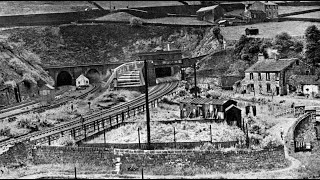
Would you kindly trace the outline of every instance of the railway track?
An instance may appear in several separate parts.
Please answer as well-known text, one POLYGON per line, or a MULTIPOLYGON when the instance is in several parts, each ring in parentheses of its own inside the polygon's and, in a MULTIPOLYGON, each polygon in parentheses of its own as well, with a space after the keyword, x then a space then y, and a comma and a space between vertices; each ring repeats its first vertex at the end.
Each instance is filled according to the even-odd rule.
MULTIPOLYGON (((51 109, 58 107, 65 104, 71 100, 76 99, 81 99, 85 98, 88 94, 96 92, 102 86, 99 84, 93 84, 94 87, 89 91, 74 97, 68 97, 61 99, 50 105, 37 107, 32 109, 23 111, 18 113, 13 114, 0 119, 8 118, 23 114, 31 112, 35 112, 40 113, 45 111, 51 109)), ((14 110, 28 106, 36 104, 40 102, 38 99, 37 101, 33 101, 26 104, 16 106, 12 107, 7 111, 10 111, 14 110)), ((67 89, 65 90, 63 90, 56 95, 60 95, 69 90, 67 89)), ((6 110, 5 112, 7 112, 6 110)))
MULTIPOLYGON (((88 134, 90 133, 90 128, 95 130, 96 123, 99 131, 99 127, 104 126, 110 121, 110 126, 112 126, 112 122, 115 125, 122 123, 118 121, 118 115, 124 112, 132 110, 139 109, 140 106, 143 106, 144 102, 145 95, 144 94, 131 101, 118 105, 106 110, 102 110, 98 112, 82 117, 84 118, 79 117, 69 122, 66 122, 51 128, 41 131, 34 132, 29 134, 7 140, 0 143, 0 147, 10 145, 28 140, 33 141, 37 144, 41 144, 46 143, 50 144, 50 141, 53 141, 57 139, 62 135, 67 135, 65 134, 73 135, 77 139, 87 136, 87 133, 82 129, 88 127, 88 134)), ((149 103, 173 91, 177 87, 178 81, 174 80, 174 81, 157 85, 149 91, 149 103)))

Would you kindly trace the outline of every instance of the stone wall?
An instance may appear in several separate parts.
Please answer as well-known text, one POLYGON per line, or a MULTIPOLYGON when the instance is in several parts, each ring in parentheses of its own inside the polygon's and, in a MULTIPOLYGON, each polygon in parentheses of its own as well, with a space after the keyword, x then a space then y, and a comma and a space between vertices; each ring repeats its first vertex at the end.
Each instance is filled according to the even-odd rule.
POLYGON ((267 149, 256 151, 243 150, 223 152, 224 151, 212 151, 190 150, 139 150, 117 149, 112 149, 88 147, 65 147, 43 146, 38 146, 33 149, 33 159, 35 163, 66 163, 79 162, 79 163, 108 165, 112 166, 112 162, 115 157, 121 157, 121 162, 125 172, 128 167, 136 166, 137 167, 152 167, 165 164, 165 163, 181 161, 189 161, 198 166, 202 166, 216 171, 227 172, 241 170, 249 170, 268 169, 285 167, 286 166, 283 146, 272 149, 267 149))
POLYGON ((31 156, 30 151, 30 147, 32 147, 27 144, 29 143, 19 143, 14 146, 7 148, 9 149, 1 154, 0 155, 0 165, 4 165, 5 166, 10 164, 25 163, 31 156))

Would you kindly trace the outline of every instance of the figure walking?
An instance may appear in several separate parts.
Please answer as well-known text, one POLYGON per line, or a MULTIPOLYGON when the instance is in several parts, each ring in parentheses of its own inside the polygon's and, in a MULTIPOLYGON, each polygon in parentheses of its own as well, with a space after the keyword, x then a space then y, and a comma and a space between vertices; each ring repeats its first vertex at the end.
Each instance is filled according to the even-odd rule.
POLYGON ((283 139, 283 135, 284 131, 283 133, 283 129, 284 128, 280 127, 280 133, 282 141, 283 139))

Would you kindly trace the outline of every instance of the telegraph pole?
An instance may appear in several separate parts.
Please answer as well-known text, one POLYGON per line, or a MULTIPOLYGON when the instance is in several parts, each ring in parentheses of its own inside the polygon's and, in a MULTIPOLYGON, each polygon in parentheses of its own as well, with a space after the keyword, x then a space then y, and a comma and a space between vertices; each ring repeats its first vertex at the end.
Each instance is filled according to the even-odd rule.
POLYGON ((147 128, 147 143, 149 151, 151 148, 151 144, 150 139, 151 141, 150 130, 150 115, 149 111, 148 94, 148 71, 147 73, 148 68, 147 64, 147 60, 145 58, 144 62, 145 72, 145 96, 146 108, 146 112, 147 128))
POLYGON ((197 98, 197 87, 196 74, 196 63, 194 63, 194 76, 195 90, 195 98, 197 98))

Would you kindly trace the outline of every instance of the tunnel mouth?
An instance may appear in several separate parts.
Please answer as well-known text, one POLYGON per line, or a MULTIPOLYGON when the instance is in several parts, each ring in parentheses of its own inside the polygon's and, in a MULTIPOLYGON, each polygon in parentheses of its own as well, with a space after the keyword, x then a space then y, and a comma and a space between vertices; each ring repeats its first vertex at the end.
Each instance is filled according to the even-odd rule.
POLYGON ((72 85, 72 77, 69 72, 65 71, 63 71, 59 73, 57 77, 57 87, 60 86, 68 85, 72 85))
POLYGON ((99 83, 101 81, 100 74, 96 69, 91 69, 86 73, 86 77, 89 79, 89 83, 99 83))
POLYGON ((171 68, 172 67, 157 67, 159 68, 155 68, 156 79, 157 78, 166 77, 171 76, 172 73, 171 68))

